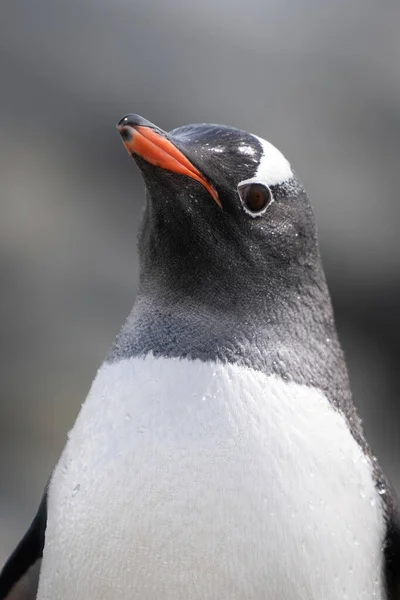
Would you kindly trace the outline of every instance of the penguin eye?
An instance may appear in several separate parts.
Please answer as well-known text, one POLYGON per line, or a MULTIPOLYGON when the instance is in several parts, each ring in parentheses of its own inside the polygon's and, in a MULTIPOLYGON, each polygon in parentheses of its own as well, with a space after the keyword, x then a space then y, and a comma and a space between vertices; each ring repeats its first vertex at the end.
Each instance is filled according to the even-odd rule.
POLYGON ((245 184, 238 187, 238 191, 244 210, 253 217, 261 216, 273 200, 272 192, 268 186, 257 183, 245 184))

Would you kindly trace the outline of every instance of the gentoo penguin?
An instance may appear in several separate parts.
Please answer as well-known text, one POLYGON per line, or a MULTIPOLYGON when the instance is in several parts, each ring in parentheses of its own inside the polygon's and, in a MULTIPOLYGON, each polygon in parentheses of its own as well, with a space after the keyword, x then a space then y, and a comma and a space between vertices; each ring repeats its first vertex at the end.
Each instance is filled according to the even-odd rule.
POLYGON ((336 333, 331 304, 318 249, 315 219, 306 193, 286 158, 273 146, 261 138, 233 128, 206 124, 185 126, 167 133, 137 115, 126 115, 117 125, 126 148, 136 161, 145 179, 147 201, 139 237, 140 285, 133 309, 95 378, 29 530, 5 566, 0 577, 0 599, 51 600, 307 600, 400 599, 400 528, 392 493, 366 442, 351 396, 345 363, 336 333))

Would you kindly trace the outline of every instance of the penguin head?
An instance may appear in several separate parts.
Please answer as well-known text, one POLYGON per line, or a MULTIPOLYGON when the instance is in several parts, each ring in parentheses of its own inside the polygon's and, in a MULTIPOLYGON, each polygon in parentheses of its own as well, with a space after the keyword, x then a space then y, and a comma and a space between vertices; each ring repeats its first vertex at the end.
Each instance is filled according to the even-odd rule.
POLYGON ((137 115, 124 116, 117 126, 127 150, 137 162, 145 181, 148 199, 139 237, 139 251, 141 266, 141 286, 159 286, 166 291, 172 288, 178 293, 205 302, 212 296, 214 302, 222 307, 234 304, 235 310, 249 301, 255 303, 301 283, 319 264, 315 219, 307 195, 283 154, 270 143, 245 131, 218 125, 200 124, 184 126, 167 133, 137 115))

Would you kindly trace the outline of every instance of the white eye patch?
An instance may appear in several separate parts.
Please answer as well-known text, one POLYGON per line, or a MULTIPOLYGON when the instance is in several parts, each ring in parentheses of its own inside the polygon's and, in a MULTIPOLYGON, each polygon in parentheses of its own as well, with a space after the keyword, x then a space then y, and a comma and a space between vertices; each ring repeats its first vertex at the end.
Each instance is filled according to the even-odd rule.
POLYGON ((270 187, 276 185, 286 182, 294 176, 289 162, 277 148, 267 141, 257 136, 253 136, 258 140, 262 147, 263 151, 257 170, 253 177, 249 179, 241 181, 238 185, 239 188, 245 185, 256 183, 270 187))

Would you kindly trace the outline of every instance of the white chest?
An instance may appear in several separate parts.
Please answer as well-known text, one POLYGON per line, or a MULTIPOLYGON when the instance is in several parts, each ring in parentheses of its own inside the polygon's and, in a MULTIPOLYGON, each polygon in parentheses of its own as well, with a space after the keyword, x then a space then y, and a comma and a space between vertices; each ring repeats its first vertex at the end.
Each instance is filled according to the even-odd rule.
POLYGON ((149 357, 132 359, 101 367, 53 476, 49 494, 49 514, 38 600, 135 600, 323 600, 381 598, 381 549, 384 533, 382 510, 372 481, 371 466, 352 437, 342 417, 333 410, 321 392, 231 365, 149 357))

